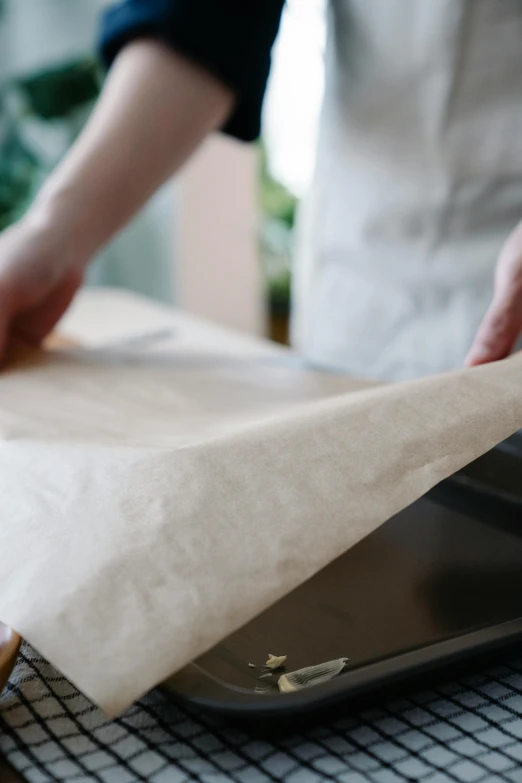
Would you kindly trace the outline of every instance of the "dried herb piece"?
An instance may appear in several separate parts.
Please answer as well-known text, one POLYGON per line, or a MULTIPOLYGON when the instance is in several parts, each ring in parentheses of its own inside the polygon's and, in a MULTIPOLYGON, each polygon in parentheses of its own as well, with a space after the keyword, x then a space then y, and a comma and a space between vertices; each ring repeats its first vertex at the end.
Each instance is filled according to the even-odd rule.
POLYGON ((341 658, 316 665, 304 668, 282 675, 278 681, 278 687, 280 692, 285 693, 293 692, 332 679, 341 673, 349 659, 347 658, 341 658))

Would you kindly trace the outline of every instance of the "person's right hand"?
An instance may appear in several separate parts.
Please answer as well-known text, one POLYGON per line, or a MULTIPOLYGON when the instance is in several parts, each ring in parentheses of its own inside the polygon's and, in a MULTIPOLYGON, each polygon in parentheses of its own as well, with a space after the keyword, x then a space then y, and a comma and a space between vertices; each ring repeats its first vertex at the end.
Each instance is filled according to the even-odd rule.
POLYGON ((56 225, 39 215, 31 212, 19 222, 0 233, 0 358, 12 339, 35 345, 39 344, 53 328, 68 306, 81 283, 86 260, 75 244, 73 232, 62 223, 56 225))
POLYGON ((510 354, 522 334, 522 221, 510 235, 505 243, 497 260, 493 301, 481 324, 466 360, 467 365, 474 366, 502 359, 510 354))

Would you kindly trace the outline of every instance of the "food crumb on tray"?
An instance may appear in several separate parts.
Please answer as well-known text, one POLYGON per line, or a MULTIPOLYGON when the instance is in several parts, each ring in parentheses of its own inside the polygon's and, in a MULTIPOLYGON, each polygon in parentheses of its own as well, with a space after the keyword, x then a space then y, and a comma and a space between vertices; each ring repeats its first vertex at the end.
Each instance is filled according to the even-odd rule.
POLYGON ((304 668, 281 675, 278 681, 278 687, 280 692, 285 693, 294 692, 332 679, 341 673, 349 659, 347 658, 342 658, 304 668))
POLYGON ((275 670, 283 667, 287 659, 287 655, 280 656, 276 656, 269 653, 268 655, 268 659, 264 665, 270 669, 275 670))

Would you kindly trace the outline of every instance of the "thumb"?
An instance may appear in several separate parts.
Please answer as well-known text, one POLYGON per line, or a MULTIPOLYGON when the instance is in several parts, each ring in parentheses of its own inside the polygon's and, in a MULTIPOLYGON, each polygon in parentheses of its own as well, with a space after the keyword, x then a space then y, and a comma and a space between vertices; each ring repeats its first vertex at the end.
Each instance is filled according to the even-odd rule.
POLYGON ((522 331, 522 280, 517 280, 515 276, 511 274, 498 282, 493 301, 480 326, 472 346, 466 358, 466 365, 473 366, 502 359, 509 355, 513 349, 522 331))
POLYGON ((492 303, 478 331, 473 344, 466 358, 466 365, 472 366, 502 359, 511 353, 522 331, 522 223, 519 223, 507 240, 502 249, 496 266, 494 295, 492 303))

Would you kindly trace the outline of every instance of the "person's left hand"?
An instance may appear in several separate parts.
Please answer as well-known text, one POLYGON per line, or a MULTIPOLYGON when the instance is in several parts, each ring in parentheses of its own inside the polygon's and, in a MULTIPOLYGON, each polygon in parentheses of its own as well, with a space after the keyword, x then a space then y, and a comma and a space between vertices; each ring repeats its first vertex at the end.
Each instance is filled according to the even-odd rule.
POLYGON ((493 301, 480 326, 466 360, 467 366, 473 366, 505 358, 510 354, 522 332, 522 221, 507 239, 498 258, 495 276, 495 285, 493 301))
POLYGON ((0 237, 0 360, 9 344, 14 341, 37 345, 49 334, 65 311, 82 282, 83 274, 89 255, 81 246, 80 234, 73 223, 69 223, 67 211, 63 209, 61 213, 52 218, 40 211, 35 204, 20 221, 1 232, 0 237))

